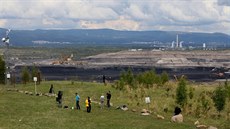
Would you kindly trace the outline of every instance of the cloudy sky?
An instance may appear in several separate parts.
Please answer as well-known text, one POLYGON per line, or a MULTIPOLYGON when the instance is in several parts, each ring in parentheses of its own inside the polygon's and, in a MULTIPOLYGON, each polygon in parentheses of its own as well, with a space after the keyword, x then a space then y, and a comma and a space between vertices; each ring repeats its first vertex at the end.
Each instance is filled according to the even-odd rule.
POLYGON ((121 30, 161 30, 206 32, 222 32, 230 35, 230 0, 0 0, 0 28, 23 29, 88 29, 107 28, 121 30))

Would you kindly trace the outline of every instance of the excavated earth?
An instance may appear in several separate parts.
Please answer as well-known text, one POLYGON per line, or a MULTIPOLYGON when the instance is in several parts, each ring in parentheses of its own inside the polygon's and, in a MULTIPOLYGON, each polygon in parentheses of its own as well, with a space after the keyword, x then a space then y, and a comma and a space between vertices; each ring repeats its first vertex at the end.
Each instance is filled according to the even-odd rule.
MULTIPOLYGON (((223 69, 227 72, 230 67, 230 51, 207 51, 203 50, 195 51, 174 51, 144 50, 140 50, 132 49, 134 50, 115 52, 117 53, 105 53, 97 55, 86 57, 80 60, 76 61, 71 61, 66 64, 58 65, 53 65, 47 61, 45 64, 41 63, 38 66, 43 76, 43 79, 50 80, 68 80, 72 79, 74 80, 97 81, 101 81, 102 75, 106 76, 107 80, 112 81, 118 79, 121 72, 131 68, 135 74, 148 70, 155 69, 156 73, 161 73, 164 71, 168 72, 171 78, 178 76, 185 75, 188 79, 196 81, 210 81, 222 78, 228 77, 222 74, 223 70, 217 71, 213 71, 214 68, 218 68, 223 69)), ((21 70, 22 66, 15 66, 16 73, 19 74, 21 70)))

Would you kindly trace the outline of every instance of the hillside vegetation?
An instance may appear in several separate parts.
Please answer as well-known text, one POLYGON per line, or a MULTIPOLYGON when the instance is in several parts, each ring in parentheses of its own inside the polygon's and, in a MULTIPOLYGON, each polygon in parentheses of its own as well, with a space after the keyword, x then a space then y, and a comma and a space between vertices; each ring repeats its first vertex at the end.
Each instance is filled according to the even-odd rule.
POLYGON ((0 92, 0 128, 5 129, 49 129, 54 128, 58 129, 95 128, 99 129, 108 128, 134 128, 141 129, 139 128, 174 129, 194 129, 195 127, 194 122, 198 120, 202 124, 214 126, 220 128, 230 128, 229 121, 226 114, 229 113, 229 101, 222 112, 218 115, 213 103, 208 96, 207 98, 210 108, 205 114, 202 106, 198 110, 199 104, 197 101, 201 95, 201 93, 211 93, 217 85, 203 84, 187 84, 194 89, 194 97, 188 101, 188 107, 182 111, 184 118, 184 122, 179 124, 170 122, 174 109, 177 104, 175 102, 177 82, 168 82, 163 86, 155 86, 147 88, 141 88, 133 89, 126 87, 126 90, 120 90, 115 88, 109 84, 105 85, 101 83, 72 82, 68 81, 52 81, 48 82, 43 82, 37 86, 37 91, 40 93, 47 93, 52 83, 54 86, 55 93, 60 90, 63 91, 63 104, 71 107, 75 107, 75 93, 78 92, 81 98, 80 102, 81 110, 77 110, 58 108, 54 97, 40 96, 31 95, 14 91, 7 91, 7 89, 17 89, 20 91, 27 91, 34 92, 34 83, 30 83, 26 85, 22 85, 10 86, 1 85, 0 92), (112 94, 111 101, 113 105, 109 110, 108 108, 100 109, 100 105, 94 102, 99 102, 99 99, 102 94, 107 95, 105 94, 110 90, 112 94), (92 106, 92 112, 87 114, 84 101, 89 95, 93 101, 92 106), (152 112, 150 116, 141 116, 140 109, 148 109, 152 112), (126 103, 129 109, 128 111, 123 111, 115 108, 118 106, 126 103), (151 101, 150 105, 145 104, 144 100, 146 96, 150 97, 151 101), (157 114, 164 116, 166 119, 158 119, 157 114), (136 110, 136 112, 131 112, 132 108, 136 110))

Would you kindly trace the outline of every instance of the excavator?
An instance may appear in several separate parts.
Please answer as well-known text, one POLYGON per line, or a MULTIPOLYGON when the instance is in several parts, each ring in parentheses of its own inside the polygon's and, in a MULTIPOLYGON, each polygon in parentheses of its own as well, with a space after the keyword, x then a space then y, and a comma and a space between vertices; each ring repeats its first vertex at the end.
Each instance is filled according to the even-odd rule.
POLYGON ((73 56, 73 54, 72 54, 68 56, 66 55, 62 55, 60 59, 57 61, 53 61, 52 64, 54 65, 67 64, 68 64, 68 62, 72 60, 73 56))

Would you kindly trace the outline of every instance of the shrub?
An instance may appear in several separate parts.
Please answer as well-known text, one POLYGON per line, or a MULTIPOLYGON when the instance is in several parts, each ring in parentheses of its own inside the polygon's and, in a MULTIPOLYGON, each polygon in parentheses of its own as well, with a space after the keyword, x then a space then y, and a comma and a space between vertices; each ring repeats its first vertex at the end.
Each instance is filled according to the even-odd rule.
POLYGON ((160 75, 156 75, 154 79, 154 83, 158 85, 156 86, 161 86, 162 84, 161 76, 160 75))
POLYGON ((22 70, 22 80, 25 85, 28 81, 29 83, 30 78, 28 68, 25 66, 22 70))
POLYGON ((199 97, 202 107, 202 111, 204 114, 208 114, 207 113, 210 109, 211 108, 210 103, 209 99, 208 101, 208 95, 207 97, 206 92, 202 92, 199 97))
POLYGON ((196 117, 200 117, 200 116, 202 112, 202 107, 199 100, 198 100, 196 105, 195 110, 194 112, 196 117))
POLYGON ((194 88, 190 87, 189 88, 189 94, 188 94, 190 99, 193 99, 194 93, 194 88))
POLYGON ((31 71, 31 78, 33 82, 33 77, 37 77, 38 73, 38 71, 37 66, 36 68, 34 64, 31 71))
POLYGON ((186 102, 187 104, 187 92, 186 81, 183 77, 181 78, 180 78, 176 91, 176 103, 182 106, 182 107, 185 106, 186 102))
POLYGON ((147 71, 143 73, 141 73, 135 76, 132 71, 130 67, 127 71, 124 71, 121 73, 119 82, 116 83, 118 89, 124 89, 122 88, 124 85, 128 85, 130 89, 135 89, 139 86, 137 85, 142 85, 147 88, 149 88, 153 86, 155 84, 159 86, 160 85, 165 84, 168 80, 168 74, 165 72, 164 71, 161 75, 157 75, 154 70, 147 71), (121 88, 118 88, 119 87, 121 88))
POLYGON ((33 77, 37 77, 37 84, 40 84, 41 80, 41 72, 38 68, 38 66, 37 68, 34 64, 31 70, 31 77, 33 82, 33 77))
POLYGON ((154 70, 150 70, 152 71, 147 71, 143 73, 138 75, 137 77, 137 81, 141 84, 143 84, 145 87, 150 88, 150 86, 151 86, 155 83, 153 82, 157 79, 155 79, 156 75, 154 70))
POLYGON ((214 104, 215 108, 216 106, 217 111, 219 111, 219 113, 224 109, 226 97, 226 94, 225 90, 221 87, 217 87, 213 93, 213 97, 212 97, 214 104))
POLYGON ((162 75, 161 73, 161 82, 163 86, 166 82, 170 81, 169 80, 169 77, 167 72, 166 71, 163 71, 162 75))
POLYGON ((230 102, 230 86, 229 86, 227 81, 226 80, 225 85, 226 97, 227 97, 230 102))
POLYGON ((130 67, 127 72, 122 72, 121 77, 120 75, 120 80, 123 86, 123 82, 124 84, 125 85, 131 86, 129 87, 135 89, 136 87, 135 83, 135 79, 132 71, 130 67))

